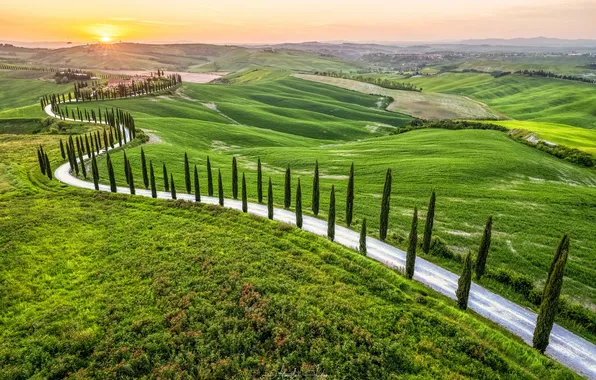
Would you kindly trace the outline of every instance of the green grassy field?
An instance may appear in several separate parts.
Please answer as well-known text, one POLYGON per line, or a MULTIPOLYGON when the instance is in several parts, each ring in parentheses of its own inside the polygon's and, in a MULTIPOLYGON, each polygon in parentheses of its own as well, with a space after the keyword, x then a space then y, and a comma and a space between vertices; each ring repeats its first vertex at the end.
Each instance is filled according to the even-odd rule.
MULTIPOLYGON (((339 141, 322 132, 320 138, 305 136, 304 127, 299 125, 292 129, 267 130, 260 123, 270 117, 261 113, 261 105, 252 103, 251 99, 259 84, 250 85, 185 85, 182 90, 186 98, 135 99, 118 102, 119 106, 132 112, 140 125, 156 134, 164 142, 144 147, 148 157, 159 164, 165 161, 179 182, 183 177, 182 157, 185 151, 204 174, 206 156, 210 154, 214 169, 222 168, 226 192, 229 196, 231 156, 237 156, 241 170, 248 173, 249 198, 256 199, 255 171, 258 156, 263 160, 266 177, 273 177, 277 204, 281 203, 284 168, 289 164, 297 177, 302 177, 305 200, 310 200, 310 186, 314 160, 320 160, 322 176, 322 210, 326 210, 327 193, 333 183, 336 187, 339 199, 343 199, 350 163, 355 162, 357 175, 355 215, 357 228, 363 217, 367 217, 373 233, 378 226, 379 199, 386 169, 391 166, 395 178, 389 241, 404 249, 412 207, 425 208, 431 188, 438 191, 437 234, 459 254, 477 247, 485 219, 492 214, 495 220, 493 244, 489 265, 495 268, 504 268, 531 276, 536 286, 540 286, 558 240, 563 233, 572 233, 574 243, 564 291, 567 297, 588 307, 594 306, 594 278, 596 240, 591 238, 592 220, 596 217, 593 196, 596 183, 596 172, 577 167, 514 141, 501 132, 424 130, 388 137, 367 138, 361 141, 339 141), (242 118, 243 126, 216 119, 220 115, 205 108, 200 111, 210 113, 205 122, 183 116, 177 110, 195 97, 214 104, 228 116, 227 109, 219 104, 237 97, 244 99, 235 109, 234 119, 242 118)), ((317 125, 320 131, 336 129, 336 121, 327 119, 328 110, 322 115, 313 114, 306 103, 304 110, 297 109, 294 118, 311 119, 318 116, 317 125)), ((344 94, 360 95, 330 87, 323 87, 344 103, 348 101, 344 94)), ((278 99, 270 98, 272 107, 286 108, 289 101, 280 95, 278 99)), ((140 147, 130 149, 129 157, 138 169, 140 147)), ((123 178, 121 156, 116 154, 114 160, 119 178, 123 178)), ((295 79, 275 80, 278 95, 281 84, 295 79)), ((458 263, 440 262, 457 271, 458 263)), ((272 84, 264 83, 265 92, 272 93, 272 84)), ((320 96, 318 88, 311 86, 312 96, 320 96)), ((371 122, 378 112, 370 109, 371 122)), ((343 212, 339 212, 339 220, 343 221, 343 212)))
MULTIPOLYGON (((40 174, 33 149, 43 143, 56 168, 59 156, 58 139, 65 135, 20 135, 0 133, 0 304, 0 375, 3 379, 48 378, 184 377, 229 378, 281 377, 284 373, 323 374, 331 378, 377 378, 416 377, 569 379, 577 376, 471 313, 458 312, 453 302, 350 250, 291 227, 221 208, 83 191, 49 180, 40 174)), ((145 147, 150 154, 178 153, 178 144, 192 144, 203 155, 202 147, 217 137, 233 143, 230 130, 238 130, 237 140, 265 147, 269 140, 285 146, 306 140, 302 137, 289 136, 284 141, 279 132, 212 122, 167 117, 163 119, 139 118, 139 122, 169 140, 145 147), (194 141, 189 136, 203 136, 194 141)), ((217 166, 225 155, 212 150, 217 166)), ((137 150, 129 152, 136 161, 137 150)))
POLYGON ((588 68, 585 65, 594 61, 590 56, 552 56, 548 57, 540 56, 535 57, 519 56, 512 56, 500 59, 468 59, 458 64, 458 70, 469 69, 474 69, 487 72, 496 71, 511 71, 511 72, 523 70, 542 70, 552 72, 559 74, 566 74, 581 75, 589 73, 594 73, 596 70, 588 68))
POLYGON ((334 86, 367 94, 372 94, 390 97, 395 100, 387 106, 388 110, 405 114, 415 117, 425 119, 497 119, 501 116, 492 111, 485 105, 461 96, 457 96, 446 94, 419 92, 388 89, 371 84, 354 80, 324 76, 296 74, 295 76, 302 79, 334 86))
POLYGON ((23 74, 19 72, 0 70, 0 87, 3 91, 0 91, 0 118, 3 117, 2 112, 12 109, 37 103, 42 95, 50 93, 62 93, 72 89, 72 84, 65 84, 59 85, 49 80, 42 80, 36 79, 48 74, 43 73, 33 72, 35 78, 31 78, 31 75, 23 79, 23 74))
POLYGON ((539 138, 558 144, 578 149, 592 154, 596 157, 596 129, 591 129, 569 126, 569 125, 544 122, 523 121, 515 120, 508 120, 506 121, 491 121, 491 123, 503 126, 510 129, 522 129, 535 132, 539 138))
POLYGON ((495 110, 513 119, 536 121, 570 125, 585 128, 596 128, 596 85, 578 82, 537 77, 531 77, 516 75, 510 75, 494 79, 490 74, 458 73, 447 73, 435 76, 424 76, 407 80, 429 92, 437 92, 464 95, 485 103, 495 110))

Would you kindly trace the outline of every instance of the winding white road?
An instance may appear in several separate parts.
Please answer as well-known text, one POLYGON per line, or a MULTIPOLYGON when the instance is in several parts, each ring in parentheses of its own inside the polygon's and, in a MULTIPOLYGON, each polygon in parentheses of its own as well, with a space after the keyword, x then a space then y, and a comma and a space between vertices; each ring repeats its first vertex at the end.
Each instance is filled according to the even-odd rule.
MULTIPOLYGON (((535 313, 473 283, 469 299, 469 308, 520 337, 531 346, 537 316, 535 313)), ((556 324, 552 331, 549 345, 546 351, 547 355, 581 375, 590 379, 596 379, 596 346, 556 324)), ((414 279, 455 300, 455 293, 459 276, 419 257, 416 260, 414 279)), ((368 256, 391 267, 405 267, 406 252, 368 236, 367 243, 368 256)), ((94 184, 77 178, 71 175, 69 162, 55 169, 55 178, 61 182, 81 188, 94 190, 94 184)), ((359 233, 341 226, 336 226, 335 242, 350 248, 358 250, 359 245, 359 233)), ((310 216, 304 216, 302 229, 323 237, 327 235, 327 222, 310 216)), ((274 220, 295 225, 295 214, 287 210, 274 208, 274 220)), ((248 213, 264 217, 268 216, 267 206, 248 202, 248 213)), ((242 205, 240 200, 225 199, 225 207, 241 211, 242 205)), ((218 198, 205 196, 201 196, 201 203, 218 204, 218 198)), ((194 195, 181 193, 177 193, 177 198, 194 202, 194 195)), ((135 193, 139 196, 151 197, 151 190, 136 189, 135 193)), ((171 199, 171 193, 158 191, 156 196, 161 199, 171 199)), ((130 194, 129 187, 117 187, 117 193, 130 194)), ((48 115, 56 117, 49 104, 44 110, 48 115)), ((99 184, 99 190, 110 192, 109 185, 99 184)), ((89 155, 84 159, 90 159, 89 155)))

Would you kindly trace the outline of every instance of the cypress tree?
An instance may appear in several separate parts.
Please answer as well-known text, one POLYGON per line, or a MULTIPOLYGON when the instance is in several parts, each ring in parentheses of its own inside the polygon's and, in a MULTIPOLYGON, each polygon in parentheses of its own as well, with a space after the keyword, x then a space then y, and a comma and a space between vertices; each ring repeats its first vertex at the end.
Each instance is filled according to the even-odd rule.
POLYGON ((242 178, 242 190, 241 188, 242 194, 242 211, 246 213, 248 211, 247 200, 247 193, 246 184, 245 173, 243 173, 242 178))
POLYGON ((367 255, 367 233, 366 218, 364 218, 362 223, 360 235, 359 246, 359 253, 365 256, 367 255))
POLYGON ((60 139, 60 148, 62 159, 65 159, 66 158, 65 151, 62 139, 60 139))
POLYGON ((207 157, 207 168, 208 194, 211 198, 213 196, 214 192, 213 182, 211 166, 209 157, 207 157))
POLYGON ((112 163, 110 156, 108 151, 106 156, 108 172, 109 179, 111 192, 117 192, 117 188, 116 183, 114 171, 112 163))
MULTIPOLYGON (((548 272, 547 279, 545 283, 545 284, 549 282, 556 263, 565 250, 567 250, 569 245, 569 237, 565 234, 564 237, 561 241, 558 248, 557 249, 555 257, 552 262, 548 272)), ((544 299, 544 290, 542 295, 544 299)))
POLYGON ((165 163, 163 165, 163 172, 164 190, 167 192, 169 192, 169 188, 168 175, 167 169, 165 163))
POLYGON ((46 166, 44 160, 44 159, 42 156, 42 154, 39 148, 37 150, 38 161, 40 168, 41 173, 44 175, 46 174, 46 166))
POLYGON ((383 193, 381 209, 380 220, 380 237, 383 242, 386 239, 388 227, 388 221, 390 206, 390 201, 392 181, 392 174, 391 169, 387 169, 386 178, 383 193))
POLYGON ((152 198, 157 198, 156 182, 155 177, 154 170, 152 165, 152 161, 150 161, 150 182, 152 198))
POLYGON ((263 196, 262 175, 262 167, 260 157, 258 158, 257 175, 257 191, 258 203, 261 204, 263 200, 263 196))
POLYGON ((436 198, 435 192, 433 189, 430 199, 426 219, 422 248, 423 252, 427 253, 429 252, 432 236, 432 232, 434 221, 435 206, 436 198))
POLYGON ((456 292, 458 307, 462 310, 466 310, 468 305, 469 291, 470 293, 472 274, 472 254, 470 250, 466 256, 465 255, 462 274, 458 281, 458 287, 456 292))
POLYGON ((125 177, 127 184, 131 184, 129 182, 129 168, 127 156, 125 151, 123 152, 124 156, 123 161, 124 159, 124 169, 125 177))
POLYGON ((233 157, 232 162, 232 194, 234 199, 237 199, 238 195, 238 181, 237 162, 236 157, 233 157))
POLYGON ((91 150, 88 137, 89 136, 85 135, 85 143, 87 157, 88 155, 89 157, 91 150))
POLYGON ((87 174, 84 161, 83 158, 82 152, 83 151, 79 150, 79 158, 81 166, 81 170, 85 179, 87 178, 87 174))
POLYGON ((353 216, 354 194, 354 164, 352 163, 350 170, 349 178, 348 182, 346 202, 346 223, 349 228, 351 224, 353 216))
POLYGON ((553 326, 563 282, 564 274, 569 248, 569 239, 568 235, 564 235, 555 255, 554 259, 549 270, 536 323, 536 327, 533 336, 533 346, 543 354, 549 343, 549 338, 553 326))
POLYGON ((48 153, 44 153, 45 159, 46 173, 49 179, 52 180, 53 178, 51 166, 49 158, 47 154, 48 153))
POLYGON ((409 236, 409 244, 407 252, 406 261, 406 277, 411 280, 414 274, 415 266, 416 255, 417 237, 418 215, 417 210, 417 206, 415 208, 412 221, 411 230, 409 236))
POLYGON ((288 209, 290 207, 291 203, 291 173, 289 163, 288 165, 285 174, 284 198, 284 208, 288 209))
POLYGON ((224 198, 223 185, 222 180, 221 171, 219 168, 218 173, 218 193, 220 207, 224 205, 224 198))
POLYGON ((274 214, 273 199, 273 194, 272 183, 271 178, 269 178, 268 187, 268 196, 267 198, 268 202, 267 207, 268 205, 268 217, 269 219, 273 219, 274 214))
POLYGON ((184 158, 184 162, 185 182, 186 190, 188 194, 191 194, 192 189, 191 182, 190 169, 189 165, 188 156, 186 152, 185 151, 184 158))
POLYGON ((195 164, 194 169, 194 179, 195 197, 195 201, 197 202, 201 202, 200 189, 199 179, 197 166, 195 164))
POLYGON ((71 158, 73 165, 74 163, 74 167, 77 177, 79 174, 79 168, 77 159, 75 151, 74 144, 71 142, 70 150, 71 154, 71 158))
POLYGON ((99 190, 99 176, 97 164, 96 159, 94 154, 92 154, 92 173, 95 190, 99 190))
POLYGON ((175 186, 173 175, 174 174, 170 174, 170 178, 171 194, 171 198, 175 200, 176 199, 177 199, 176 191, 175 186))
POLYGON ((492 216, 489 216, 484 231, 481 241, 476 261, 475 270, 476 278, 479 280, 485 272, 486 263, 491 243, 492 221, 492 216))
POLYGON ((332 241, 334 240, 335 236, 335 194, 334 185, 332 185, 330 196, 329 208, 328 219, 328 226, 327 237, 332 241))
POLYGON ((317 216, 319 212, 320 200, 319 174, 319 167, 318 160, 316 160, 313 180, 312 203, 312 210, 315 216, 317 216))
POLYGON ((295 212, 296 218, 296 224, 298 228, 302 228, 303 223, 302 206, 302 198, 301 189, 300 178, 298 178, 298 180, 296 192, 296 208, 295 212))
POLYGON ((133 173, 132 168, 130 164, 130 161, 128 160, 126 165, 127 165, 128 176, 129 176, 128 180, 129 184, 130 194, 135 195, 135 190, 133 173))
POLYGON ((145 188, 146 190, 149 186, 149 181, 147 169, 146 160, 145 154, 143 148, 141 148, 141 160, 142 172, 143 180, 145 188))

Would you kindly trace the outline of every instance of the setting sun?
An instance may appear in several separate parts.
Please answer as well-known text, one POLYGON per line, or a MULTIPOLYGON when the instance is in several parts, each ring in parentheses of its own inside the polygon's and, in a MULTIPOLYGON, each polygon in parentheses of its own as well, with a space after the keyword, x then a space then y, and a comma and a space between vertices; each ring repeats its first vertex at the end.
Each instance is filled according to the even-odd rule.
POLYGON ((109 36, 106 35, 102 36, 101 37, 101 42, 106 42, 106 43, 111 41, 113 39, 109 36))

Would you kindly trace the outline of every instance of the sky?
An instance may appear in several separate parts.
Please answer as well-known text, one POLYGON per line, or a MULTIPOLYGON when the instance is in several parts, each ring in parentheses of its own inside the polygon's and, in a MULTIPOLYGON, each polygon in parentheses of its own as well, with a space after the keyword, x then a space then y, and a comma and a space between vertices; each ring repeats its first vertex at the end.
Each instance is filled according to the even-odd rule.
POLYGON ((73 0, 1 0, 0 25, 0 41, 47 41, 104 42, 123 41, 148 42, 262 43, 321 41, 451 41, 467 39, 534 37, 541 36, 570 39, 596 39, 596 0, 421 0, 411 1, 389 0, 303 0, 299 1, 267 0, 218 0, 214 1, 192 0, 135 0, 104 0, 100 2, 73 0))

